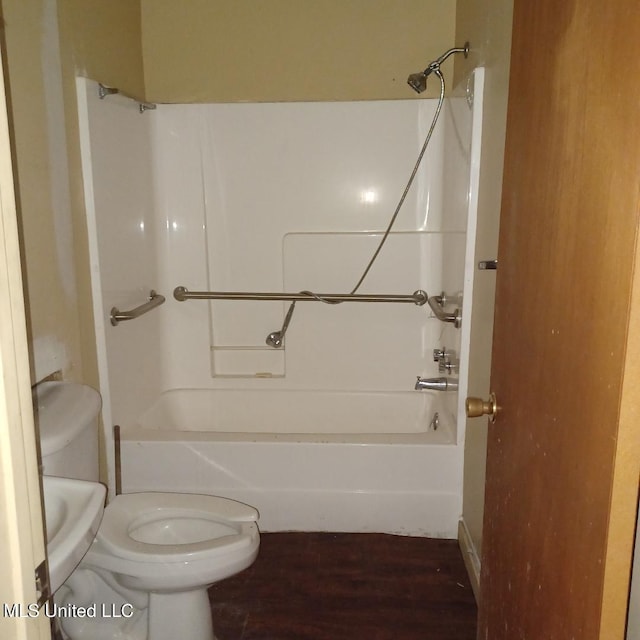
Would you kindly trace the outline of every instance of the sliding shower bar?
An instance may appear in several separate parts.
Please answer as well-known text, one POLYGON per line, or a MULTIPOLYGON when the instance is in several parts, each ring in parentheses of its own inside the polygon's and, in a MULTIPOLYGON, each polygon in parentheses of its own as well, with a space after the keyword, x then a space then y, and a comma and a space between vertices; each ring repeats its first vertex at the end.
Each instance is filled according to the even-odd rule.
POLYGON ((295 293, 249 292, 207 291, 190 291, 181 285, 174 289, 173 295, 175 299, 181 302, 191 299, 219 300, 286 301, 319 301, 336 304, 343 302, 374 302, 397 303, 413 303, 419 306, 426 304, 428 300, 428 294, 422 290, 418 290, 409 295, 383 294, 319 294, 303 292, 295 293))
POLYGON ((155 308, 161 305, 165 302, 165 297, 159 294, 155 290, 151 290, 149 296, 148 301, 137 307, 128 311, 120 311, 117 307, 113 307, 110 314, 110 318, 112 326, 117 326, 122 321, 131 320, 137 318, 155 308))

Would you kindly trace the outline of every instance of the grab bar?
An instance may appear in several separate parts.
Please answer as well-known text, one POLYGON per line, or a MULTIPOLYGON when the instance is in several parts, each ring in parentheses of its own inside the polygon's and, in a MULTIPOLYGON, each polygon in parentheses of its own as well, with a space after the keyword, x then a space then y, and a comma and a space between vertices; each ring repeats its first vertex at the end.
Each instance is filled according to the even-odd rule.
POLYGON ((460 328, 462 318, 460 309, 456 308, 453 313, 444 313, 444 307, 447 303, 447 298, 444 292, 439 296, 433 296, 428 298, 428 304, 436 317, 442 322, 453 323, 456 328, 460 328))
POLYGON ((181 285, 174 289, 173 295, 175 299, 181 302, 191 299, 247 300, 288 301, 321 301, 334 304, 344 302, 372 302, 413 303, 420 306, 428 302, 428 294, 420 289, 409 295, 383 294, 315 294, 310 292, 288 293, 256 292, 197 291, 190 291, 181 285))
POLYGON ((110 318, 112 326, 117 326, 122 321, 131 320, 137 318, 151 310, 161 305, 165 302, 165 297, 159 294, 155 290, 151 290, 150 292, 148 301, 137 307, 128 311, 121 311, 116 307, 111 308, 110 318))

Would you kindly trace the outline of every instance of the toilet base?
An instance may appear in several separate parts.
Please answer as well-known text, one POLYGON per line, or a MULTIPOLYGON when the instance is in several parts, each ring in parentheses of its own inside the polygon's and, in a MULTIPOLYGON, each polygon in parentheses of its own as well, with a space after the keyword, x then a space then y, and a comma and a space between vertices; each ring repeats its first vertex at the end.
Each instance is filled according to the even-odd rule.
POLYGON ((130 590, 117 582, 112 574, 98 569, 79 567, 56 594, 55 599, 57 607, 71 609, 93 605, 99 615, 90 617, 64 617, 59 620, 64 640, 112 640, 116 638, 123 640, 216 640, 213 630, 210 605, 206 586, 186 591, 156 593, 130 590))
POLYGON ((209 599, 206 588, 196 589, 197 590, 175 593, 149 593, 149 605, 148 634, 150 640, 216 640, 214 636, 209 599))

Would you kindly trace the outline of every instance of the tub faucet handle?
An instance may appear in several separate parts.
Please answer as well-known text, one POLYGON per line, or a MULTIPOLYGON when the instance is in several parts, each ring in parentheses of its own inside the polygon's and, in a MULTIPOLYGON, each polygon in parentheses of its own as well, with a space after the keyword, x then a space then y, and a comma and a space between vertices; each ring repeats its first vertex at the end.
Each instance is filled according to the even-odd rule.
POLYGON ((449 375, 459 372, 458 371, 459 366, 457 361, 453 361, 448 359, 444 359, 439 361, 439 365, 438 367, 439 373, 445 373, 449 375))
POLYGON ((438 369, 439 373, 446 373, 450 375, 458 371, 458 360, 456 359, 456 355, 454 351, 447 350, 444 346, 440 349, 433 349, 433 361, 438 363, 438 369))
POLYGON ((435 362, 439 362, 447 358, 448 354, 446 350, 446 347, 442 347, 441 349, 433 349, 433 361, 435 362))

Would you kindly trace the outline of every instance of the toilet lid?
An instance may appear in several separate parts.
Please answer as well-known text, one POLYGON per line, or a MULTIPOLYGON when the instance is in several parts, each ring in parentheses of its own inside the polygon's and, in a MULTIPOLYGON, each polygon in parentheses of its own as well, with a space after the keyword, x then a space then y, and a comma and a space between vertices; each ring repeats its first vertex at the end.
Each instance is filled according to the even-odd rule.
POLYGON ((228 553, 249 545, 257 526, 258 513, 253 507, 228 499, 218 497, 192 494, 156 493, 120 494, 106 507, 97 537, 113 555, 130 560, 145 562, 189 562, 204 556, 211 557, 228 553))

